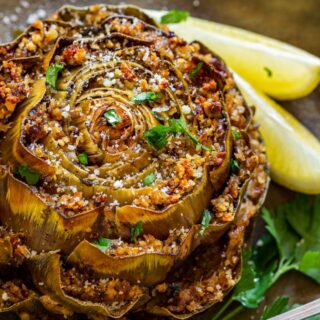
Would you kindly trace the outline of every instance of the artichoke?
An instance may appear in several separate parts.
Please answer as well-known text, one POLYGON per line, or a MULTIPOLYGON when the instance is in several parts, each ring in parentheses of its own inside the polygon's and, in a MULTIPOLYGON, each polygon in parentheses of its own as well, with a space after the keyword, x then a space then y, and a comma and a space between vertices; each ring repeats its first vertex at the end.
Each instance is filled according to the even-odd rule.
POLYGON ((63 7, 47 20, 36 22, 14 41, 1 46, 0 97, 1 162, 0 181, 0 266, 3 270, 0 283, 0 315, 14 313, 20 315, 31 314, 37 319, 77 319, 84 315, 91 319, 120 318, 132 313, 186 319, 220 302, 241 277, 241 253, 250 224, 263 202, 268 185, 268 166, 264 146, 256 124, 253 120, 254 109, 248 106, 241 95, 229 70, 221 59, 199 42, 187 43, 164 26, 159 25, 137 8, 129 6, 112 6, 100 5, 85 8, 63 7), (18 299, 10 298, 11 290, 19 292, 18 299))

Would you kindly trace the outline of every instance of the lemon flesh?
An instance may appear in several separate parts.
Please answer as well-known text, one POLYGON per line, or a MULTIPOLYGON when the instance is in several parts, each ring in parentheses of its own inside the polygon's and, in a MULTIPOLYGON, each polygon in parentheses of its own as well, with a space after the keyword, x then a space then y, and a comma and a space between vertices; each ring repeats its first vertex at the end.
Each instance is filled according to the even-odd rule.
MULTIPOLYGON (((251 83, 258 89, 275 98, 281 100, 287 100, 300 98, 309 94, 316 88, 320 80, 320 59, 302 50, 295 47, 273 39, 251 32, 228 26, 196 18, 189 17, 187 21, 176 24, 171 24, 170 28, 180 36, 189 41, 196 40, 202 42, 214 52, 221 56, 230 67, 251 83)), ((161 11, 146 10, 157 22, 165 12, 161 11)))
POLYGON ((238 75, 234 74, 237 83, 248 104, 256 106, 256 111, 255 118, 260 125, 260 129, 266 145, 268 158, 270 163, 272 179, 278 183, 294 191, 311 194, 320 194, 320 141, 313 135, 295 118, 274 101, 262 93, 253 88, 250 84, 238 75))

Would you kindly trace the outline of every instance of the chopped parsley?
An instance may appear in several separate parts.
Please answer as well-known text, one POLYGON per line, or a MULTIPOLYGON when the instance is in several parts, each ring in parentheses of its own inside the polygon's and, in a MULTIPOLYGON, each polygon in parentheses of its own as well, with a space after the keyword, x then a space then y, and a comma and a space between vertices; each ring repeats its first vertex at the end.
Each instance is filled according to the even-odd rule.
POLYGON ((101 237, 99 239, 92 242, 92 243, 102 251, 105 252, 110 246, 112 242, 112 240, 107 238, 101 237))
POLYGON ((135 242, 136 238, 143 233, 143 225, 141 221, 139 222, 138 222, 135 226, 131 228, 131 239, 130 237, 131 242, 135 242))
POLYGON ((271 69, 267 67, 262 68, 264 69, 267 74, 268 77, 272 77, 273 73, 271 69))
POLYGON ((88 157, 87 153, 79 153, 81 154, 77 154, 79 155, 77 156, 80 163, 80 164, 84 165, 88 165, 89 161, 88 163, 88 157))
POLYGON ((160 150, 165 147, 168 141, 168 133, 171 132, 171 128, 167 126, 162 125, 158 125, 150 129, 144 133, 144 137, 149 145, 156 149, 156 150, 160 150))
POLYGON ((203 62, 199 62, 195 68, 190 72, 190 75, 192 78, 196 76, 201 69, 203 65, 203 62))
POLYGON ((147 92, 143 92, 138 94, 133 97, 132 102, 135 104, 141 104, 145 102, 154 101, 155 101, 161 98, 162 96, 161 92, 156 92, 151 91, 147 92))
POLYGON ((151 173, 144 178, 142 182, 144 186, 147 186, 152 184, 156 179, 156 175, 153 171, 153 173, 151 173))
POLYGON ((188 16, 189 18, 189 13, 186 11, 184 11, 175 9, 170 11, 169 12, 161 17, 161 24, 179 23, 180 22, 187 20, 188 16))
POLYGON ((234 128, 232 128, 232 133, 235 140, 238 140, 239 139, 241 135, 239 130, 234 128))
POLYGON ((104 113, 104 118, 108 121, 106 122, 112 126, 115 126, 116 124, 121 123, 121 119, 116 111, 117 110, 111 109, 104 113))
POLYGON ((61 64, 53 64, 52 66, 51 64, 46 72, 46 83, 52 87, 54 89, 56 89, 56 84, 59 72, 65 67, 61 64))
POLYGON ((230 163, 231 172, 233 173, 237 173, 239 171, 240 167, 238 161, 235 159, 231 159, 231 165, 230 163))
POLYGON ((187 124, 183 117, 178 119, 169 119, 168 126, 163 125, 159 125, 152 128, 144 133, 144 136, 149 145, 153 146, 157 150, 159 150, 166 146, 170 134, 177 135, 175 134, 181 133, 185 134, 196 146, 196 149, 201 148, 207 151, 211 151, 211 149, 201 144, 198 139, 187 130, 187 124))
POLYGON ((25 165, 20 165, 22 166, 17 167, 16 172, 19 176, 25 180, 28 185, 36 185, 39 181, 41 177, 41 174, 25 165))
POLYGON ((211 219, 211 215, 208 209, 205 209, 203 213, 203 217, 201 223, 201 228, 199 232, 200 235, 203 236, 205 231, 208 227, 211 219))

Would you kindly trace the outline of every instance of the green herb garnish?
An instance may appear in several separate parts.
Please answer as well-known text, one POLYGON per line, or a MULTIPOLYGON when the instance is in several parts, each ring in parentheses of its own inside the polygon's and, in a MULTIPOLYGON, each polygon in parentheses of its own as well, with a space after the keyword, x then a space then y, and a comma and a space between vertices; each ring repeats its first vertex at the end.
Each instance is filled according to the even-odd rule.
POLYGON ((22 166, 17 167, 16 172, 18 175, 26 181, 28 185, 36 185, 39 181, 41 177, 41 174, 25 165, 20 165, 22 166))
POLYGON ((52 64, 54 65, 50 65, 46 73, 46 83, 52 87, 54 89, 56 89, 56 84, 59 72, 65 67, 61 64, 52 64))
POLYGON ((190 75, 192 78, 196 76, 202 67, 203 66, 203 62, 199 62, 195 68, 190 72, 190 75))
POLYGON ((278 297, 270 306, 266 306, 261 317, 261 320, 266 320, 273 317, 288 311, 288 305, 289 297, 285 296, 280 296, 282 297, 278 297))
POLYGON ((151 173, 144 178, 142 182, 144 186, 151 185, 156 179, 156 175, 153 171, 153 173, 151 173))
POLYGON ((187 124, 183 117, 178 119, 169 119, 168 126, 163 125, 159 125, 152 128, 144 133, 144 136, 149 145, 153 146, 157 150, 159 150, 166 146, 170 134, 177 135, 175 134, 181 133, 185 134, 196 146, 196 148, 201 148, 207 151, 211 151, 211 149, 201 144, 197 138, 189 132, 187 128, 187 124))
POLYGON ((77 155, 78 159, 80 163, 80 164, 84 165, 88 165, 89 161, 88 163, 88 157, 87 153, 81 153, 77 155))
POLYGON ((157 150, 159 150, 165 147, 168 141, 168 133, 171 132, 171 128, 167 126, 162 125, 158 125, 150 129, 144 133, 144 137, 148 143, 150 145, 157 150))
POLYGON ((232 133, 235 140, 238 140, 239 139, 241 135, 239 130, 237 129, 232 128, 232 133))
POLYGON ((121 119, 117 113, 114 109, 110 109, 104 113, 104 117, 111 126, 115 126, 116 124, 121 123, 121 119))
POLYGON ((102 251, 104 252, 108 249, 112 242, 112 240, 107 238, 101 237, 99 239, 92 242, 92 243, 102 251))
POLYGON ((203 217, 201 223, 201 228, 199 232, 200 235, 203 236, 205 231, 208 227, 211 219, 211 215, 209 210, 207 209, 205 209, 203 213, 203 217))
POLYGON ((131 228, 131 242, 135 242, 136 238, 143 233, 143 225, 141 221, 139 222, 135 225, 135 226, 131 228))
POLYGON ((239 171, 240 167, 238 161, 235 159, 231 159, 230 168, 231 168, 231 172, 233 173, 237 173, 239 171))
MULTIPOLYGON (((295 304, 291 305, 288 304, 289 300, 289 297, 285 296, 281 296, 277 298, 268 306, 265 306, 261 317, 260 320, 266 320, 286 312, 294 309, 300 306, 299 304, 295 304)), ((312 316, 305 319, 306 320, 320 320, 320 315, 315 315, 317 316, 312 316)))
POLYGON ((320 195, 313 199, 303 195, 299 195, 292 201, 275 209, 273 212, 263 209, 263 217, 266 223, 268 233, 258 241, 252 252, 248 252, 243 256, 242 271, 242 275, 241 279, 235 288, 231 297, 224 304, 211 320, 218 320, 223 315, 223 319, 233 319, 235 315, 245 308, 256 308, 264 298, 267 291, 281 276, 292 270, 297 270, 310 277, 320 285, 320 218, 319 214, 320 210, 320 195), (229 313, 225 314, 226 309, 233 301, 237 301, 242 305, 235 308, 229 313), (243 286, 246 282, 247 286, 243 286))
POLYGON ((189 18, 189 13, 186 11, 184 11, 175 9, 170 11, 169 12, 161 17, 161 24, 179 23, 180 22, 187 20, 188 16, 189 18))
POLYGON ((150 91, 148 92, 143 92, 133 97, 132 102, 135 104, 141 104, 145 102, 154 101, 155 101, 161 98, 162 96, 161 92, 156 92, 150 91))
POLYGON ((271 69, 267 67, 264 67, 264 69, 266 72, 268 77, 272 77, 273 73, 271 69))

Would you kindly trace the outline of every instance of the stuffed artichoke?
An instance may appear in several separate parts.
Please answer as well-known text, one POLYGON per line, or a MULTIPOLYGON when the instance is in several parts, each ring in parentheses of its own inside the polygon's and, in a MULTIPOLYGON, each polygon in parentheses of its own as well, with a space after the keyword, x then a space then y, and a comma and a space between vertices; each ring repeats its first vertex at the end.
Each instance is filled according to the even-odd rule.
POLYGON ((86 8, 64 7, 47 20, 35 22, 17 39, 0 47, 0 150, 1 154, 0 197, 0 314, 6 319, 14 313, 24 319, 105 319, 131 316, 139 318, 167 317, 186 319, 220 302, 241 277, 241 253, 249 227, 263 201, 268 185, 268 166, 263 143, 253 116, 253 108, 249 108, 238 90, 231 73, 222 60, 199 42, 187 43, 164 26, 158 25, 136 7, 99 5, 86 8))

